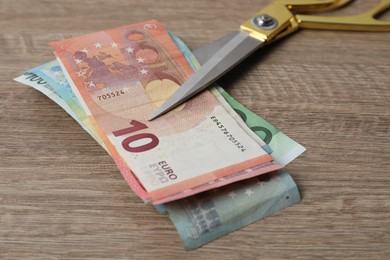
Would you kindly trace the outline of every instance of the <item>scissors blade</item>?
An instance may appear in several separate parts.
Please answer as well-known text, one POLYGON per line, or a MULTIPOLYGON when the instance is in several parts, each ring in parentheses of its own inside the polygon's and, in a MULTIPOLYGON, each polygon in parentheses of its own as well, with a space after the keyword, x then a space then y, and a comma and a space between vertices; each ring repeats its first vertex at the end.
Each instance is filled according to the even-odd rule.
POLYGON ((230 41, 241 31, 235 31, 220 38, 195 50, 191 53, 195 56, 199 63, 203 65, 205 62, 230 41))
POLYGON ((211 57, 205 62, 203 66, 192 75, 182 86, 155 111, 149 120, 152 120, 162 115, 181 104, 207 87, 218 79, 230 70, 236 65, 263 45, 265 43, 249 36, 249 33, 244 31, 240 31, 229 41, 211 57))

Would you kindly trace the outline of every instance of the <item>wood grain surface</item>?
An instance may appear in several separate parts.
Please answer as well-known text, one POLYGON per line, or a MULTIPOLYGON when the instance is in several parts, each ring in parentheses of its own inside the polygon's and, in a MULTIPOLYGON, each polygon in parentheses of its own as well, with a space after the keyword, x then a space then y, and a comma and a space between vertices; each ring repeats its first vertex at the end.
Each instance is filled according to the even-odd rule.
MULTIPOLYGON (((227 1, 189 0, 126 0, 98 1, 0 0, 0 259, 301 259, 389 259, 390 247, 390 33, 374 33, 303 30, 280 42, 256 53, 222 80, 222 84, 238 100, 308 148, 307 152, 287 167, 299 186, 303 198, 301 203, 296 205, 191 252, 185 252, 173 225, 166 216, 161 215, 134 195, 122 177, 113 161, 76 122, 54 103, 36 90, 15 82, 12 79, 27 70, 53 59, 53 54, 47 42, 155 18, 179 36, 192 48, 197 48, 233 30, 253 13, 268 4, 271 0, 231 0, 227 1)), ((377 1, 361 0, 338 14, 352 13, 373 6, 377 1)))

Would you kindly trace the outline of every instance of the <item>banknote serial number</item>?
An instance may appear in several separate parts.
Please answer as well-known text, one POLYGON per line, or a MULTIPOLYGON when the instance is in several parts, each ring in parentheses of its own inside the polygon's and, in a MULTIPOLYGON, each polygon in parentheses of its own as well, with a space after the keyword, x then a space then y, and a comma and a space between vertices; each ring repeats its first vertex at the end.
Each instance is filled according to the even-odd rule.
POLYGON ((98 96, 98 99, 99 101, 106 100, 117 97, 124 95, 126 93, 122 90, 118 91, 114 91, 101 95, 98 96))
POLYGON ((243 152, 247 151, 246 150, 246 148, 233 136, 230 132, 222 123, 216 116, 211 116, 210 118, 216 125, 221 131, 229 140, 231 142, 239 149, 243 152))

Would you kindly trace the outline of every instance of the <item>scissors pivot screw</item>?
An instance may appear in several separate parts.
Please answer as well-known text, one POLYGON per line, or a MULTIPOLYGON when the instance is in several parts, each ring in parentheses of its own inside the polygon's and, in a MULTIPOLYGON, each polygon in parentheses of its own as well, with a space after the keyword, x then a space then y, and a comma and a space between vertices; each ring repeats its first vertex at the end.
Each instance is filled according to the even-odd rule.
POLYGON ((278 24, 277 20, 273 17, 270 16, 266 14, 260 14, 253 19, 253 24, 257 27, 261 29, 268 30, 274 29, 278 24))

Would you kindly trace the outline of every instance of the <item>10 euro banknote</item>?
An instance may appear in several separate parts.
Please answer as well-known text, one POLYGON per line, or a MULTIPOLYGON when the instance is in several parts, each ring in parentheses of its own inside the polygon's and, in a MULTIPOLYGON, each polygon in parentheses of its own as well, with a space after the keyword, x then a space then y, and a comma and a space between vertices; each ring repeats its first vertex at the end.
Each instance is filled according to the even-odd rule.
POLYGON ((148 122, 149 115, 194 72, 180 50, 162 26, 156 20, 143 23, 121 27, 51 43, 60 64, 72 89, 97 133, 120 170, 134 190, 144 201, 158 203, 179 199, 215 187, 208 184, 226 177, 239 175, 234 181, 251 177, 245 170, 261 166, 263 173, 277 169, 277 165, 271 163, 274 159, 261 148, 262 140, 255 135, 249 135, 246 125, 240 125, 208 90, 160 119, 148 122))

